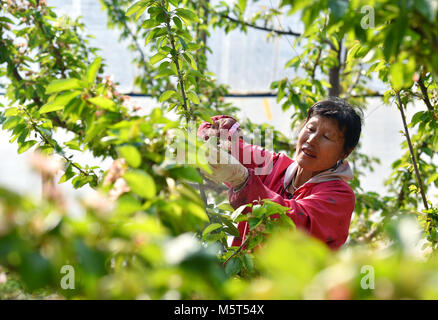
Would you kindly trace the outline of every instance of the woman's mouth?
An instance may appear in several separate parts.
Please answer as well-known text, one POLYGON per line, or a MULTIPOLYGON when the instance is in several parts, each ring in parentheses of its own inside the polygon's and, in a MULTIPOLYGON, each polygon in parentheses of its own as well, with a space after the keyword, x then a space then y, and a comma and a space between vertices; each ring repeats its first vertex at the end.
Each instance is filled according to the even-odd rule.
POLYGON ((310 158, 316 158, 316 156, 310 149, 306 148, 302 148, 301 150, 304 155, 310 158))

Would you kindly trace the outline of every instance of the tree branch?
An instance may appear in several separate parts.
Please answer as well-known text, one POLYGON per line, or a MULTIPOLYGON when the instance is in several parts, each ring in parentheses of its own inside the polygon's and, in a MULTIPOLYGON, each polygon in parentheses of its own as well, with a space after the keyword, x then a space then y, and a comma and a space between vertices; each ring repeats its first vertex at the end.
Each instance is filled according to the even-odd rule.
POLYGON ((374 92, 372 93, 368 93, 356 95, 351 95, 348 97, 353 98, 358 98, 375 97, 382 97, 385 95, 383 94, 378 92, 374 92))
POLYGON ((329 72, 329 83, 331 84, 331 88, 329 88, 329 96, 338 97, 339 97, 340 93, 341 93, 342 89, 340 82, 340 71, 342 62, 341 59, 342 46, 342 42, 339 42, 339 50, 337 50, 338 55, 337 53, 338 64, 330 69, 329 72))
POLYGON ((214 14, 218 15, 221 17, 229 20, 236 23, 247 26, 251 28, 268 32, 272 32, 277 34, 280 35, 286 35, 298 37, 302 35, 301 33, 295 32, 291 30, 287 31, 281 30, 265 27, 258 26, 254 24, 231 17, 228 15, 221 13, 214 12, 214 14))
POLYGON ((405 116, 403 109, 403 105, 400 96, 400 92, 396 90, 396 94, 398 102, 398 107, 401 114, 405 133, 411 155, 416 176, 418 184, 419 185, 422 198, 424 206, 426 210, 428 209, 428 205, 423 185, 421 177, 419 171, 413 148, 408 129, 405 116))
POLYGON ((318 48, 318 54, 314 64, 313 68, 311 72, 311 75, 312 83, 315 78, 316 72, 316 68, 318 67, 320 60, 322 52, 322 48, 318 48))
POLYGON ((248 235, 247 237, 244 241, 234 253, 228 257, 228 259, 223 263, 223 267, 225 267, 229 260, 230 260, 240 252, 246 244, 250 238, 248 235))
MULTIPOLYGON (((25 112, 29 118, 29 120, 34 130, 40 135, 44 142, 55 150, 56 150, 56 146, 43 134, 34 121, 31 115, 25 107, 24 110, 25 112)), ((70 162, 73 167, 74 167, 85 176, 89 176, 90 174, 71 161, 65 154, 60 154, 64 159, 66 162, 70 162)), ((94 176, 94 171, 93 174, 94 176)))
MULTIPOLYGON (((178 53, 175 55, 177 56, 172 56, 172 59, 176 67, 177 72, 178 76, 178 81, 180 85, 181 92, 183 100, 183 107, 185 111, 187 113, 186 115, 187 125, 188 125, 190 117, 189 110, 187 106, 187 99, 185 91, 184 83, 181 71, 178 60, 178 53)), ((176 49, 175 40, 173 36, 170 24, 170 18, 168 15, 166 18, 166 25, 168 32, 169 39, 173 50, 174 52, 179 52, 176 49)), ((164 6, 164 1, 162 1, 162 5, 164 6)))
POLYGON ((425 85, 422 77, 420 77, 419 81, 418 79, 418 84, 421 90, 422 94, 422 98, 427 107, 429 111, 433 112, 434 109, 431 103, 429 98, 427 89, 425 85))

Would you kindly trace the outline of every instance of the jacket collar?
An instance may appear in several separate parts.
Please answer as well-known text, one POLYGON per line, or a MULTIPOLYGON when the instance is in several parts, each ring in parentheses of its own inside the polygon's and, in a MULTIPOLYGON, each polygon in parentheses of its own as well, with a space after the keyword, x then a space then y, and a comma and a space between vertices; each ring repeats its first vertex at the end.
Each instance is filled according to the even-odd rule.
MULTIPOLYGON (((328 181, 337 180, 341 180, 347 182, 353 178, 353 174, 347 160, 343 160, 341 164, 332 168, 326 170, 316 175, 310 179, 305 183, 301 186, 303 186, 308 183, 318 183, 328 181)), ((298 168, 298 165, 296 161, 293 161, 289 166, 286 171, 284 179, 284 189, 287 190, 298 168)))

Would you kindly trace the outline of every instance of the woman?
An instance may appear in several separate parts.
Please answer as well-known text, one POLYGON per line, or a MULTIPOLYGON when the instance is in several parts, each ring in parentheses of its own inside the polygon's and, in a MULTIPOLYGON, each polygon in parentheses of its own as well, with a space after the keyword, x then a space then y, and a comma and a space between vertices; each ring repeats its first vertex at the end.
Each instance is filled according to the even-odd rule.
MULTIPOLYGON (((347 239, 351 217, 355 202, 355 195, 346 181, 352 179, 353 175, 346 159, 357 145, 361 130, 361 119, 351 106, 341 99, 332 98, 315 103, 308 111, 306 122, 299 133, 294 160, 283 154, 274 153, 257 146, 247 144, 239 138, 231 154, 238 160, 229 164, 211 164, 213 179, 226 183, 229 187, 229 202, 235 208, 253 201, 268 198, 284 206, 291 208, 287 215, 293 220, 297 227, 305 230, 312 235, 326 243, 331 249, 336 249, 343 245, 347 239), (257 155, 264 159, 264 163, 257 162, 257 155)), ((206 139, 222 130, 226 130, 235 127, 236 120, 228 116, 217 116, 212 118, 213 124, 203 123, 197 133, 206 139)), ((240 246, 248 231, 248 225, 245 220, 237 225, 241 236, 233 240, 232 246, 240 246)))

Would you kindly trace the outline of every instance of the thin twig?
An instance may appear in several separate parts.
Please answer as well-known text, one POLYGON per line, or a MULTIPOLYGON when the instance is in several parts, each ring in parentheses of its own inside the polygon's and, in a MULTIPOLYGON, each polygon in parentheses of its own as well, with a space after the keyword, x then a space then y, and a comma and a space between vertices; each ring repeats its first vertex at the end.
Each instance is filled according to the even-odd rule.
POLYGON ((225 14, 219 13, 214 13, 233 22, 253 28, 259 30, 276 33, 276 34, 281 35, 286 35, 298 37, 302 35, 301 33, 295 32, 290 30, 288 31, 281 30, 265 27, 258 26, 254 24, 250 23, 246 21, 236 19, 225 14))
POLYGON ((316 72, 316 70, 319 64, 322 53, 322 48, 318 48, 318 54, 314 64, 313 68, 311 72, 311 75, 312 83, 315 78, 316 72))
MULTIPOLYGON (((44 142, 55 150, 56 150, 56 146, 45 136, 37 126, 37 125, 34 121, 31 115, 25 107, 24 109, 23 109, 25 113, 26 113, 29 118, 29 120, 34 130, 40 135, 44 142)), ((80 171, 83 175, 87 176, 91 175, 89 173, 85 171, 74 163, 68 157, 63 154, 61 154, 58 152, 66 161, 71 163, 71 165, 80 171)))
MULTIPOLYGON (((170 24, 170 19, 169 15, 167 15, 166 20, 166 26, 168 31, 168 35, 170 40, 173 51, 176 52, 176 56, 171 58, 175 64, 177 70, 178 78, 178 82, 179 82, 183 100, 183 107, 187 114, 188 113, 187 100, 187 96, 186 98, 184 83, 181 72, 178 60, 178 53, 176 49, 175 42, 175 40, 173 36, 170 24)), ((187 126, 189 121, 190 116, 186 114, 187 126)), ((164 8, 164 1, 162 1, 162 4, 164 8)))
POLYGON ((384 95, 384 94, 377 92, 373 92, 375 93, 368 93, 356 95, 351 95, 348 97, 353 98, 359 98, 376 97, 383 97, 384 95))
POLYGON ((422 93, 422 98, 427 107, 429 111, 433 112, 433 108, 434 109, 431 103, 429 98, 427 89, 425 85, 422 77, 419 78, 418 83, 422 93))
POLYGON ((225 267, 229 260, 231 259, 239 253, 243 248, 246 244, 250 238, 251 237, 247 237, 244 241, 234 253, 228 257, 228 259, 223 263, 223 267, 225 267))
POLYGON ((116 7, 114 2, 113 0, 112 4, 105 1, 105 3, 107 6, 109 11, 111 6, 113 6, 118 22, 122 23, 123 26, 125 30, 131 37, 135 47, 140 55, 142 61, 145 61, 145 55, 141 46, 138 41, 137 35, 134 33, 128 25, 126 21, 126 19, 124 19, 126 13, 122 10, 115 8, 116 7))
POLYGON ((408 129, 405 116, 403 109, 403 105, 400 96, 400 92, 396 90, 396 94, 398 102, 398 107, 400 111, 402 118, 405 134, 411 155, 416 176, 418 184, 419 185, 422 198, 424 206, 426 210, 428 209, 428 205, 423 185, 421 177, 419 171, 413 148, 408 129))

